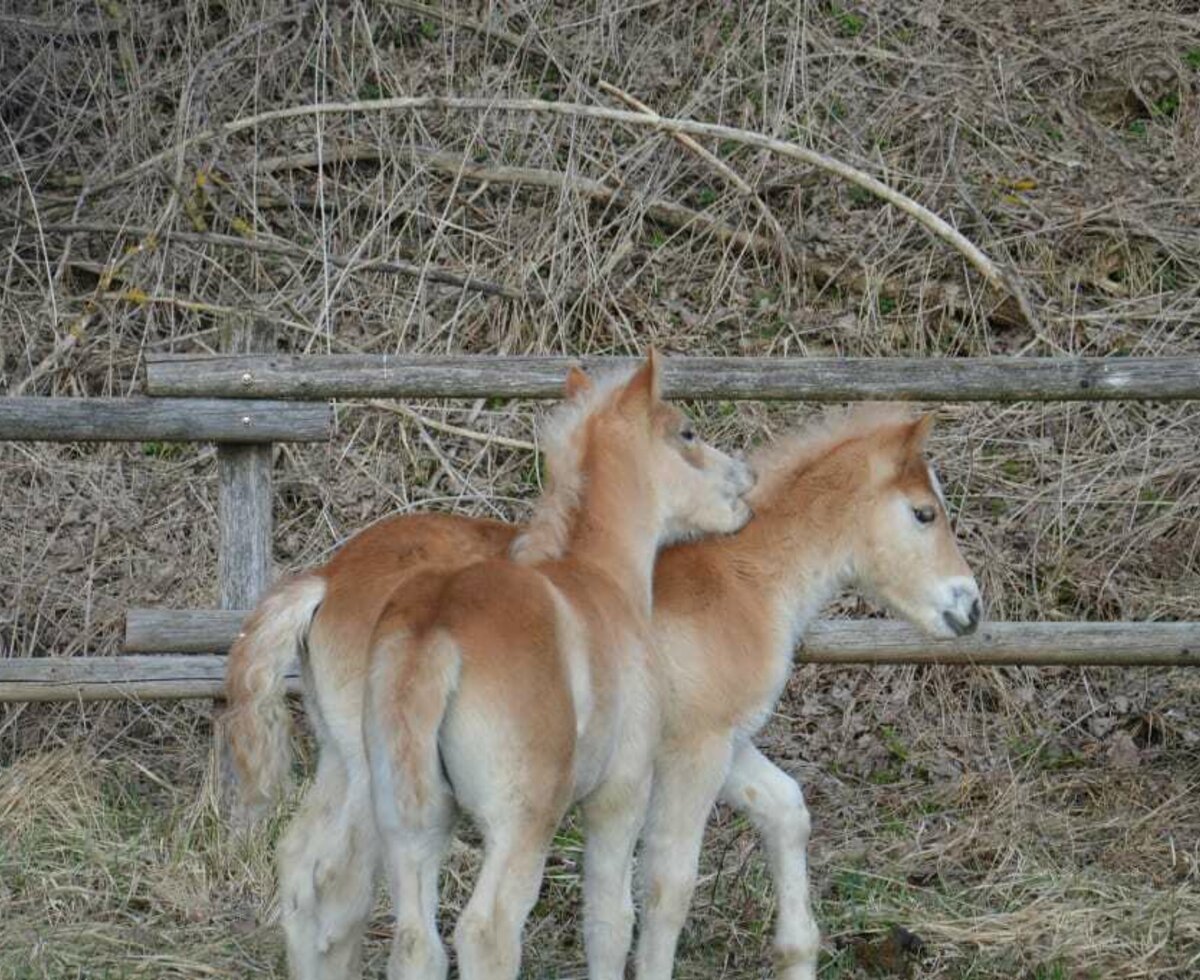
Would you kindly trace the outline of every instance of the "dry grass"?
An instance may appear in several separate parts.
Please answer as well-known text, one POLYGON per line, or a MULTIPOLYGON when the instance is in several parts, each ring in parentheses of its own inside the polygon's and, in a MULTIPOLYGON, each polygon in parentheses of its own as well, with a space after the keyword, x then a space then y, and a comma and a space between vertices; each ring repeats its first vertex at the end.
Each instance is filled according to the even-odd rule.
MULTIPOLYGON (((134 390, 146 351, 215 349, 222 311, 251 308, 276 324, 281 349, 304 351, 630 352, 652 340, 667 351, 787 355, 1200 354, 1200 26, 1193 3, 638 4, 455 6, 447 19, 399 1, 378 4, 32 3, 0 3, 0 379, 11 394, 118 395, 134 390), (191 149, 131 181, 110 180, 151 155, 221 121, 294 104, 416 93, 545 97, 614 106, 606 80, 663 113, 748 127, 829 153, 889 182, 947 219, 1030 284, 1044 328, 1039 338, 950 251, 893 210, 830 177, 732 146, 708 146, 758 193, 768 212, 674 140, 603 123, 493 114, 341 115, 283 122, 191 149), (410 265, 498 283, 517 298, 491 298, 396 271, 410 265), (454 156, 526 180, 456 178, 445 162, 454 156), (607 200, 567 189, 585 180, 623 191, 607 200), (154 236, 63 228, 155 228, 154 236)), ((919 975, 950 978, 1194 977, 1200 970, 1200 681, 1187 671, 1111 670, 818 669, 801 667, 763 739, 773 757, 805 779, 816 821, 813 867, 827 949, 823 978, 904 974, 877 939, 899 924, 925 940, 919 975)), ((267 848, 238 849, 225 837, 206 790, 207 711, 200 705, 0 707, 0 975, 18 977, 283 975, 267 848)), ((934 447, 967 545, 997 618, 1200 619, 1200 415, 1192 405, 953 407, 934 447)), ((2 446, 0 451, 0 641, 7 656, 112 653, 126 606, 213 604, 215 471, 208 448, 2 446)), ((277 559, 282 567, 309 564, 374 516, 427 505, 521 517, 538 478, 530 455, 368 406, 347 404, 332 446, 278 450, 277 559)), ((719 814, 678 972, 688 978, 767 976, 771 893, 753 836, 739 819, 719 814)), ((566 829, 531 930, 529 976, 580 976, 576 836, 566 829)), ((776 433, 804 410, 707 403, 696 408, 712 437, 736 446, 776 433)), ((417 414, 476 433, 531 438, 526 404, 426 405, 417 414)), ((464 845, 448 879, 448 909, 461 903, 474 858, 464 845)), ((373 928, 371 970, 381 977, 387 926, 382 910, 373 928)))

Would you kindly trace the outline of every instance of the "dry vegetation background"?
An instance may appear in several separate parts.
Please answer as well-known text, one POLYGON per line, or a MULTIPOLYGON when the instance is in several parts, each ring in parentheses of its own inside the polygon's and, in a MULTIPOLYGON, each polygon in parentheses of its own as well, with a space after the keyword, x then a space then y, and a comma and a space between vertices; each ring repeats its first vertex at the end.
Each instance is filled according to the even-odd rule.
MULTIPOLYGON (((215 350, 224 311, 249 309, 275 324, 280 350, 319 352, 629 353, 653 341, 668 352, 775 355, 1200 355, 1200 14, 1195 3, 1040 2, 544 3, 459 4, 436 12, 411 3, 154 2, 44 3, 0 3, 0 382, 9 394, 95 396, 136 392, 144 353, 215 350), (613 106, 603 80, 668 114, 744 126, 830 153, 898 187, 953 223, 1028 283, 1044 326, 1038 336, 951 251, 896 211, 829 175, 732 145, 709 146, 759 193, 765 210, 668 137, 592 121, 488 113, 343 113, 284 122, 188 148, 132 179, 125 169, 211 125, 287 105, 421 93, 539 97, 613 106), (431 282, 432 269, 504 285, 507 298, 431 282)), ((822 978, 881 976, 1054 979, 1200 976, 1200 674, 1146 669, 800 668, 761 741, 805 783, 816 823, 811 860, 826 949, 822 978)), ((0 977, 284 976, 268 848, 237 849, 223 832, 206 783, 206 704, 0 705, 0 977)), ((966 546, 997 619, 1200 619, 1200 416, 1195 405, 1022 405, 947 408, 935 449, 966 546)), ((214 605, 215 464, 207 446, 0 446, 0 644, 6 657, 115 653, 125 607, 214 605)), ((368 520, 427 506, 521 517, 538 482, 534 457, 487 438, 532 439, 530 404, 421 404, 410 414, 343 403, 332 444, 278 450, 276 559, 282 568, 312 564, 368 520)), ((677 972, 684 978, 768 976, 772 895, 753 833, 738 817, 718 813, 677 972)), ((580 976, 577 834, 566 827, 528 937, 528 977, 580 976)), ((737 447, 765 438, 808 413, 806 408, 708 403, 694 407, 712 438, 737 447)), ((462 903, 474 853, 461 845, 447 881, 449 913, 462 903)), ((371 930, 370 975, 383 976, 388 920, 382 906, 371 930)))

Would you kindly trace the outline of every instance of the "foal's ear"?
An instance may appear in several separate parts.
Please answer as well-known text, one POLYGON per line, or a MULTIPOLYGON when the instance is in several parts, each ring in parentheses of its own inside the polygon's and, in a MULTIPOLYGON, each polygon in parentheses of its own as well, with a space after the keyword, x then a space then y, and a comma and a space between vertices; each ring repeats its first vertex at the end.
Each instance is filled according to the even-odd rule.
POLYGON ((652 347, 645 363, 630 379, 621 395, 619 404, 623 411, 649 414, 653 405, 659 401, 661 396, 660 379, 660 359, 652 347))
POLYGON ((935 414, 927 413, 912 423, 906 442, 906 448, 910 453, 915 454, 922 452, 935 422, 935 414))
POLYGON ((572 400, 592 391, 593 384, 590 378, 577 366, 572 366, 569 370, 564 383, 564 395, 567 400, 572 400))
POLYGON ((923 471, 925 467, 923 454, 926 441, 935 421, 935 416, 930 413, 902 425, 898 430, 894 430, 885 443, 886 449, 873 457, 872 470, 873 479, 886 483, 903 475, 913 466, 923 471))

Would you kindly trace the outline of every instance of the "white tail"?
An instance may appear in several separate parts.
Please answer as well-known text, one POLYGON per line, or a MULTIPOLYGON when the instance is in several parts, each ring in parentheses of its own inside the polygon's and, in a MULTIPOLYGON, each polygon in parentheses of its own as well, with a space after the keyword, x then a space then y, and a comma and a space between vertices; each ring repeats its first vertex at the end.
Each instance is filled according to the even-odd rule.
POLYGON ((253 612, 230 652, 226 676, 226 694, 229 706, 222 720, 230 761, 236 776, 238 795, 245 817, 252 820, 262 815, 287 781, 290 768, 290 728, 286 702, 285 672, 297 660, 307 629, 326 592, 325 580, 319 575, 307 574, 287 579, 273 588, 253 612))

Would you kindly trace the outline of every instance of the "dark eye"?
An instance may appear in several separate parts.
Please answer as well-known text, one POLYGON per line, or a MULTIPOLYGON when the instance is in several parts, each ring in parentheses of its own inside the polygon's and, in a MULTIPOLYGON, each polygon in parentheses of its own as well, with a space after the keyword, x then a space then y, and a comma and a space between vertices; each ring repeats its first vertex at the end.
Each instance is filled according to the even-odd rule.
POLYGON ((680 431, 679 436, 683 442, 690 443, 696 440, 696 433, 694 429, 690 427, 686 427, 680 431))
POLYGON ((931 505, 919 507, 913 509, 914 516, 919 523, 924 524, 929 524, 935 521, 937 513, 935 507, 931 505))

